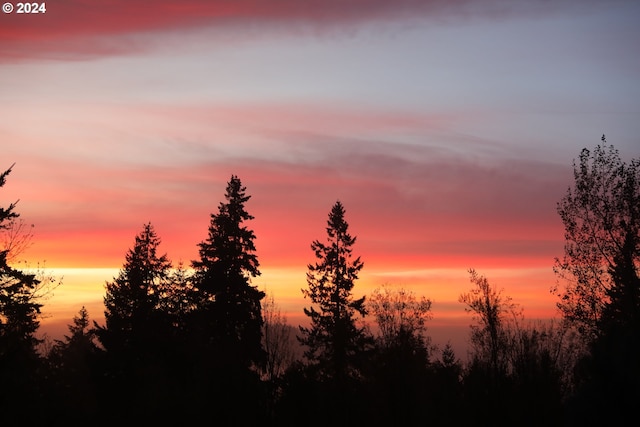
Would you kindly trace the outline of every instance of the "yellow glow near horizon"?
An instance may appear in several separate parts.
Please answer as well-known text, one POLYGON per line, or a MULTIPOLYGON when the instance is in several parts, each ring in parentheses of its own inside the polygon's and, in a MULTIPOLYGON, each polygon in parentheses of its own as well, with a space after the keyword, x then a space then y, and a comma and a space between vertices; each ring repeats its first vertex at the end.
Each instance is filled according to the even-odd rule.
MULTIPOLYGON (((364 269, 354 288, 354 297, 369 295, 382 284, 411 291, 418 297, 423 296, 433 300, 431 325, 445 325, 467 323, 471 319, 458 299, 460 293, 468 291, 471 287, 468 272, 463 269, 451 268, 404 270, 388 269, 364 269)), ((61 325, 68 325, 83 305, 87 308, 91 319, 100 323, 104 321, 104 304, 105 283, 118 275, 120 268, 47 268, 46 273, 61 282, 43 302, 43 317, 41 321, 44 330, 51 335, 60 335, 61 325), (54 334, 47 331, 54 327, 59 328, 54 334)), ((494 269, 478 270, 479 274, 486 276, 490 283, 523 307, 527 318, 553 318, 555 307, 555 298, 548 291, 553 275, 548 268, 526 269, 494 269)), ((307 320, 302 308, 310 306, 310 301, 303 298, 301 289, 306 288, 306 268, 262 268, 262 274, 251 282, 269 295, 273 295, 277 306, 292 325, 305 324, 307 320)))

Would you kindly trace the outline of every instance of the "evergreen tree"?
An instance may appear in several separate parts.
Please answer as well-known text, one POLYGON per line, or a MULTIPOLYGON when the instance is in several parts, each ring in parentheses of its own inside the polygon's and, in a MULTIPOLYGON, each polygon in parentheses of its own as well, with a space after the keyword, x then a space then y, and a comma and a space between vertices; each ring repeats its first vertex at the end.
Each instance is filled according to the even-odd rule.
POLYGON ((159 310, 161 296, 171 269, 171 264, 166 255, 158 255, 158 248, 161 242, 152 225, 148 223, 143 226, 143 230, 135 237, 134 247, 127 252, 125 259, 125 263, 119 273, 118 277, 106 284, 106 294, 104 298, 106 326, 98 329, 98 335, 101 342, 107 351, 125 352, 133 355, 149 345, 149 338, 157 333, 157 322, 160 315, 159 310))
POLYGON ((160 297, 163 293, 163 288, 169 285, 166 280, 170 272, 171 264, 165 255, 158 255, 160 240, 151 224, 145 224, 142 231, 135 237, 134 247, 127 252, 124 264, 117 277, 113 281, 106 284, 105 307, 105 326, 97 327, 98 338, 106 351, 107 380, 103 387, 106 393, 107 404, 117 406, 121 415, 148 420, 150 414, 157 414, 162 400, 166 398, 173 386, 166 381, 172 363, 168 359, 167 352, 171 345, 169 338, 172 331, 169 319, 160 309, 160 297))
POLYGON ((251 284, 251 279, 260 275, 259 264, 254 243, 255 234, 245 223, 255 218, 246 211, 245 204, 250 198, 238 177, 233 174, 227 184, 224 202, 219 203, 218 212, 211 215, 207 239, 199 244, 199 259, 193 261, 194 310, 189 314, 188 326, 191 352, 196 356, 195 363, 197 373, 192 391, 196 393, 192 400, 200 413, 194 415, 196 419, 210 417, 213 412, 218 423, 239 425, 256 423, 264 414, 263 397, 258 371, 266 361, 266 354, 262 346, 262 328, 263 324, 261 301, 266 295, 251 284))
MULTIPOLYGON (((4 248, 0 252, 0 385, 0 408, 7 419, 11 419, 11 411, 16 411, 20 405, 33 405, 33 375, 39 359, 36 348, 40 341, 34 335, 39 326, 38 318, 42 305, 36 301, 36 295, 40 282, 34 274, 29 274, 16 269, 9 265, 8 260, 11 256, 10 249, 4 248)), ((0 208, 0 232, 5 232, 10 229, 13 220, 20 215, 14 211, 16 204, 12 203, 6 208, 0 208)), ((13 168, 10 168, 0 175, 0 188, 4 186, 7 177, 13 168)))
POLYGON ((69 335, 65 335, 63 340, 56 340, 54 346, 48 356, 49 363, 51 370, 51 380, 54 392, 52 393, 49 412, 50 420, 55 420, 76 423, 98 414, 98 380, 100 375, 99 362, 102 352, 96 344, 96 330, 90 327, 90 321, 88 312, 84 305, 73 319, 73 324, 68 325, 69 335))
POLYGON ((364 328, 356 325, 356 315, 364 317, 367 313, 365 306, 365 297, 354 299, 352 295, 354 284, 363 265, 359 257, 352 259, 352 247, 357 239, 349 234, 348 225, 344 217, 345 211, 342 203, 338 201, 334 205, 328 217, 326 244, 316 240, 310 245, 317 259, 316 264, 309 264, 307 276, 308 289, 302 289, 304 296, 309 298, 314 306, 304 309, 304 313, 310 318, 311 324, 309 328, 301 327, 302 336, 299 341, 307 347, 305 357, 318 368, 320 379, 331 379, 339 383, 344 382, 347 378, 358 378, 361 358, 369 341, 364 328))
MULTIPOLYGON (((65 335, 63 340, 56 340, 52 352, 55 353, 65 359, 65 355, 67 354, 73 357, 80 354, 83 358, 86 354, 96 353, 98 348, 95 342, 96 336, 96 330, 90 327, 89 314, 83 305, 79 312, 72 320, 73 324, 68 325, 69 335, 65 335)), ((78 365, 78 363, 73 362, 69 362, 69 365, 78 365)))
POLYGON ((216 357, 222 358, 222 362, 249 368, 255 365, 263 365, 266 355, 261 344, 263 319, 261 312, 261 301, 266 295, 251 284, 251 279, 260 275, 259 266, 254 242, 256 234, 243 223, 254 218, 245 210, 245 203, 252 197, 245 194, 246 189, 237 176, 232 175, 226 189, 225 202, 220 202, 218 214, 212 214, 207 239, 199 244, 199 260, 192 261, 192 266, 195 270, 194 280, 198 295, 197 302, 207 341, 216 348, 216 357))

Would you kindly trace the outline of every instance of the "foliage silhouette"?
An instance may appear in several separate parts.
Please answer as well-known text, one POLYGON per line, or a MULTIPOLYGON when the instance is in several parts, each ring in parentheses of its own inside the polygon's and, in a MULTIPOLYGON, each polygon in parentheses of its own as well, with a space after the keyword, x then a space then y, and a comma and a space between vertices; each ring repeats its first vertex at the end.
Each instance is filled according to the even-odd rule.
POLYGON ((126 260, 117 278, 106 284, 106 294, 104 298, 106 326, 98 328, 98 335, 101 343, 108 352, 127 352, 133 355, 144 350, 148 344, 146 340, 155 333, 154 329, 158 327, 156 323, 160 301, 171 268, 171 264, 166 255, 158 255, 158 248, 161 243, 152 225, 148 223, 143 226, 143 230, 135 237, 135 244, 126 254, 126 260))
POLYGON ((262 313, 264 319, 262 341, 263 347, 267 355, 266 362, 261 371, 261 375, 267 389, 267 396, 266 409, 269 417, 275 417, 275 405, 283 392, 283 377, 287 371, 299 358, 299 345, 296 339, 296 328, 288 324, 287 317, 283 315, 277 305, 273 294, 269 294, 262 303, 262 313))
POLYGON ((123 413, 133 417, 142 417, 144 413, 155 413, 160 407, 154 397, 168 393, 165 378, 170 367, 165 349, 172 334, 170 321, 166 313, 161 311, 161 299, 164 294, 163 289, 170 286, 169 280, 171 264, 165 254, 159 254, 160 239, 151 224, 147 223, 135 238, 134 246, 126 253, 125 262, 117 277, 113 281, 106 284, 105 305, 105 326, 97 326, 97 336, 106 353, 106 387, 112 388, 112 392, 107 395, 113 405, 117 405, 123 413))
POLYGON ((312 325, 308 328, 302 326, 300 342, 306 346, 305 356, 316 368, 320 379, 328 378, 343 381, 350 377, 357 377, 361 357, 366 347, 367 339, 364 327, 358 327, 356 323, 356 314, 364 317, 367 313, 364 297, 355 300, 352 296, 353 285, 363 264, 359 257, 352 260, 352 247, 357 240, 348 233, 348 225, 344 217, 345 211, 343 205, 338 201, 333 206, 327 222, 327 244, 315 239, 311 246, 317 259, 317 263, 308 265, 307 281, 308 289, 302 289, 303 295, 311 300, 312 306, 303 310, 310 319, 312 325))
POLYGON ((304 314, 310 318, 310 327, 300 327, 300 341, 306 348, 304 355, 308 363, 307 374, 314 382, 314 399, 330 409, 323 414, 327 422, 336 421, 343 423, 355 422, 354 414, 359 413, 356 408, 361 401, 361 376, 367 350, 371 347, 372 339, 366 332, 365 327, 357 325, 357 316, 366 316, 365 297, 354 299, 352 291, 363 264, 359 257, 353 259, 352 250, 357 238, 350 236, 348 224, 344 218, 345 212, 342 202, 336 201, 328 215, 326 244, 316 239, 311 245, 317 261, 308 265, 307 279, 308 289, 302 289, 303 295, 311 300, 312 306, 304 309, 304 314))
POLYGON ((620 159, 619 153, 612 145, 608 145, 603 134, 602 141, 592 152, 585 148, 580 154, 579 164, 574 163, 574 184, 558 204, 558 212, 565 227, 565 252, 562 258, 557 258, 554 268, 560 279, 564 279, 565 288, 553 288, 561 299, 558 305, 566 319, 574 323, 589 341, 597 335, 600 321, 606 306, 610 305, 606 314, 621 321, 638 309, 638 271, 640 264, 640 159, 634 159, 628 165, 620 159))
MULTIPOLYGON (((426 321, 431 318, 431 300, 424 297, 418 298, 410 291, 403 289, 393 289, 388 285, 376 289, 369 298, 367 306, 376 321, 379 333, 376 339, 376 346, 369 373, 374 391, 375 406, 378 419, 386 419, 388 423, 396 423, 404 425, 420 422, 423 418, 423 413, 428 405, 429 391, 428 383, 432 380, 432 367, 430 363, 430 339, 426 333, 426 321)), ((431 413, 435 408, 429 408, 431 413)))
POLYGON ((269 294, 264 300, 262 306, 262 310, 264 321, 262 332, 262 339, 263 347, 267 354, 267 359, 263 369, 263 376, 266 381, 274 382, 279 378, 296 359, 295 336, 295 328, 288 324, 287 319, 281 312, 276 303, 273 294, 269 294))
POLYGON ((607 144, 604 134, 600 143, 592 152, 586 148, 580 153, 579 164, 574 163, 574 184, 558 204, 558 211, 565 228, 565 249, 563 259, 556 259, 555 270, 565 286, 553 289, 561 299, 558 305, 565 319, 577 328, 584 340, 588 353, 578 365, 578 390, 572 411, 576 418, 592 421, 613 422, 622 421, 635 413, 635 404, 640 398, 640 159, 633 159, 628 163, 621 160, 618 150, 607 144))
POLYGON ((198 309, 206 314, 204 321, 208 321, 208 339, 224 350, 226 362, 242 364, 246 368, 263 365, 266 356, 261 344, 261 330, 263 322, 260 302, 266 295, 251 284, 251 279, 260 275, 259 264, 254 243, 255 235, 244 223, 254 218, 245 210, 245 203, 252 197, 245 194, 246 189, 237 176, 232 176, 227 185, 225 196, 226 202, 221 202, 217 214, 212 214, 207 239, 198 244, 200 259, 192 261, 195 285, 197 289, 198 309))
MULTIPOLYGON (((0 207, 0 233, 4 234, 5 247, 0 252, 0 412, 6 415, 17 414, 34 404, 34 396, 38 393, 35 375, 40 365, 37 347, 40 341, 34 335, 40 325, 38 319, 42 305, 37 300, 37 292, 41 283, 35 274, 26 273, 8 265, 17 248, 10 243, 15 240, 5 234, 11 232, 14 221, 20 216, 15 210, 16 202, 6 207, 0 207)), ((7 177, 12 170, 13 166, 0 174, 0 189, 5 185, 7 177)))
POLYGON ((467 293, 460 294, 459 301, 467 306, 465 310, 474 314, 477 325, 471 325, 471 342, 474 348, 473 358, 476 362, 487 366, 492 377, 497 378, 505 374, 507 367, 507 344, 508 336, 505 326, 506 316, 513 313, 516 308, 510 297, 503 296, 501 290, 497 290, 491 286, 485 277, 477 274, 475 270, 469 269, 470 279, 475 286, 467 293))
POLYGON ((97 416, 100 398, 99 394, 103 369, 103 352, 96 343, 97 339, 96 329, 91 327, 88 310, 83 306, 68 327, 70 335, 65 335, 63 340, 56 340, 55 344, 47 356, 49 367, 50 396, 49 417, 51 421, 79 424, 89 417, 97 416))
POLYGON ((227 184, 224 202, 219 203, 218 212, 211 215, 207 238, 199 244, 199 259, 193 261, 194 310, 188 316, 188 327, 190 338, 190 349, 197 354, 193 361, 198 369, 198 387, 201 397, 195 399, 203 405, 213 405, 222 423, 251 423, 264 414, 264 392, 258 372, 266 363, 266 353, 262 346, 262 333, 263 321, 260 302, 266 295, 251 283, 251 279, 260 275, 259 264, 254 243, 255 233, 245 224, 254 218, 246 211, 245 204, 251 199, 238 176, 232 175, 227 184), (205 397, 205 390, 211 391, 209 398, 205 397))
MULTIPOLYGON (((251 283, 260 273, 254 233, 246 224, 253 218, 244 207, 250 198, 238 177, 232 175, 217 212, 211 215, 207 238, 197 245, 199 257, 186 269, 181 262, 174 269, 167 256, 159 253, 160 240, 150 223, 144 225, 117 276, 105 285, 105 325, 89 327, 89 314, 82 306, 63 339, 57 340, 44 359, 37 353, 42 277, 15 269, 16 254, 29 243, 29 233, 15 211, 15 202, 0 210, 0 230, 3 243, 0 262, 0 425, 34 422, 110 425, 122 422, 239 425, 262 423, 281 425, 367 425, 412 424, 488 426, 507 425, 560 425, 621 424, 634 415, 640 392, 640 159, 625 163, 605 139, 594 151, 583 150, 574 168, 575 182, 557 207, 565 228, 565 254, 554 263, 563 322, 526 322, 522 310, 475 271, 470 269, 472 289, 458 298, 474 316, 470 337, 470 360, 463 365, 449 344, 437 355, 425 328, 431 316, 431 300, 404 290, 378 289, 366 298, 354 298, 353 289, 364 263, 352 253, 356 238, 350 235, 343 205, 336 201, 328 216, 326 241, 311 242, 316 261, 308 266, 307 289, 301 290, 312 306, 303 309, 311 325, 299 328, 299 344, 306 349, 304 360, 295 360, 292 329, 278 310, 273 295, 269 299, 251 283), (363 320, 370 310, 381 332, 374 338, 363 320)), ((4 185, 11 168, 0 175, 0 188, 4 185)))
POLYGON ((564 330, 557 330, 553 324, 547 325, 530 324, 525 327, 521 308, 500 290, 496 290, 484 276, 479 275, 471 268, 469 277, 474 285, 470 292, 461 294, 459 300, 467 306, 466 310, 474 314, 475 325, 471 325, 472 358, 463 375, 463 386, 467 411, 474 414, 474 419, 465 421, 485 425, 559 425, 562 419, 563 375, 560 369, 558 352, 562 349, 562 337, 564 330))
POLYGON ((431 311, 432 301, 424 297, 417 298, 413 292, 402 288, 392 289, 388 284, 375 289, 369 299, 367 306, 375 319, 380 332, 377 338, 378 345, 385 348, 400 347, 407 347, 411 352, 421 349, 428 351, 430 341, 426 333, 426 322, 432 318, 431 311))

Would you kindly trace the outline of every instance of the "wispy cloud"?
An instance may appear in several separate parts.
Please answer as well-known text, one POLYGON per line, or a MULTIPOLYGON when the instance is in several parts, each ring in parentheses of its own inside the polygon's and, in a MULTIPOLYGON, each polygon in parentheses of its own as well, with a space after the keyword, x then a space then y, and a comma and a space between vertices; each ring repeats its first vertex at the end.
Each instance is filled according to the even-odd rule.
MULTIPOLYGON (((148 220, 156 224, 174 258, 190 259, 197 242, 205 237, 208 216, 222 199, 225 183, 231 174, 239 175, 253 196, 249 206, 254 215, 259 251, 272 263, 304 265, 309 242, 321 236, 328 211, 335 200, 342 199, 364 252, 381 262, 420 263, 479 257, 499 259, 553 256, 548 253, 557 230, 554 206, 564 188, 570 169, 547 162, 512 158, 498 142, 459 152, 455 143, 441 144, 425 140, 409 142, 349 137, 360 130, 343 117, 331 134, 322 121, 305 123, 306 133, 283 131, 277 144, 261 133, 261 125, 252 130, 262 137, 235 150, 223 148, 237 143, 233 140, 208 145, 183 145, 180 162, 168 161, 176 146, 148 146, 157 161, 146 162, 144 157, 132 162, 102 160, 109 147, 94 146, 95 157, 48 158, 44 155, 30 158, 29 169, 41 177, 42 186, 27 185, 34 191, 20 196, 27 220, 36 222, 39 238, 46 242, 64 241, 53 252, 54 243, 39 245, 43 257, 48 250, 62 261, 83 258, 83 262, 111 266, 118 263, 130 237, 148 220), (99 240, 101 249, 92 257, 86 256, 99 240)), ((378 131, 406 123, 400 118, 380 120, 380 112, 369 118, 360 117, 360 126, 372 126, 378 120, 378 131)), ((430 129, 429 120, 408 120, 424 132, 430 129)), ((12 191, 19 195, 20 181, 12 191)))
MULTIPOLYGON (((360 24, 371 22, 381 23, 402 20, 426 19, 436 23, 443 20, 468 20, 476 17, 497 19, 520 14, 536 14, 552 12, 566 8, 572 3, 568 0, 550 3, 543 1, 536 2, 499 0, 470 1, 466 0, 308 0, 304 1, 294 0, 186 0, 178 2, 169 0, 98 1, 75 0, 60 0, 47 3, 46 14, 26 16, 15 14, 4 16, 0 30, 0 61, 17 61, 33 58, 84 59, 142 51, 153 45, 153 38, 138 37, 139 35, 209 28, 230 31, 240 28, 244 34, 255 34, 267 30, 317 34, 332 30, 352 31, 360 24)), ((591 7, 599 1, 581 2, 580 8, 591 7)))

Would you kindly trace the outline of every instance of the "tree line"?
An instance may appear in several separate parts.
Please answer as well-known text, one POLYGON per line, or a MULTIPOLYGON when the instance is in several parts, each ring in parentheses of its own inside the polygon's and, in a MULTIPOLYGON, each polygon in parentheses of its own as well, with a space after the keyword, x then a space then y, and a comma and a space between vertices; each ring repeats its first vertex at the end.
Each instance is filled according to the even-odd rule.
MULTIPOLYGON (((152 224, 146 223, 136 237, 117 276, 105 284, 105 324, 92 323, 85 307, 80 308, 63 339, 47 343, 36 337, 42 303, 39 297, 51 278, 15 268, 12 262, 26 237, 14 203, 0 210, 0 228, 6 239, 0 255, 0 419, 3 425, 49 423, 113 425, 128 422, 227 425, 277 424, 282 425, 409 425, 568 425, 619 424, 633 416, 640 392, 640 158, 625 163, 604 137, 592 152, 584 148, 574 166, 574 181, 556 207, 565 228, 565 251, 553 265, 559 281, 551 290, 557 295, 560 318, 546 323, 525 320, 520 306, 473 269, 469 270, 471 288, 458 299, 471 315, 469 361, 463 364, 450 345, 437 349, 428 334, 432 300, 407 290, 384 285, 365 297, 356 298, 353 291, 364 262, 353 252, 357 239, 351 235, 344 205, 338 200, 328 214, 325 236, 310 243, 315 261, 309 264, 304 295, 309 326, 294 328, 279 311, 274 299, 251 283, 261 272, 246 204, 250 197, 240 179, 232 174, 217 210, 211 214, 207 237, 198 244, 198 257, 187 265, 174 265, 160 248, 161 241, 152 224), (364 321, 372 318, 375 328, 364 321)), ((13 166, 0 175, 1 188, 13 166)))

